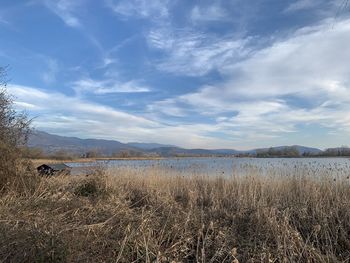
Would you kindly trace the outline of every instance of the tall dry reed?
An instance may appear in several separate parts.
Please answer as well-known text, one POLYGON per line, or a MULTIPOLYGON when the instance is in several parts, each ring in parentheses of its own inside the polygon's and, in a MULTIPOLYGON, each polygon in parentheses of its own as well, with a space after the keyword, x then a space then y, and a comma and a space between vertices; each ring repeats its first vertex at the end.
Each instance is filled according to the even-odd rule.
POLYGON ((142 170, 126 169, 110 170, 88 177, 58 177, 41 180, 37 190, 26 196, 16 196, 10 193, 0 198, 0 262, 350 262, 350 182, 346 177, 335 181, 326 177, 313 178, 302 172, 293 176, 261 176, 256 173, 246 176, 229 177, 231 178, 196 176, 185 177, 174 172, 153 169, 142 170))

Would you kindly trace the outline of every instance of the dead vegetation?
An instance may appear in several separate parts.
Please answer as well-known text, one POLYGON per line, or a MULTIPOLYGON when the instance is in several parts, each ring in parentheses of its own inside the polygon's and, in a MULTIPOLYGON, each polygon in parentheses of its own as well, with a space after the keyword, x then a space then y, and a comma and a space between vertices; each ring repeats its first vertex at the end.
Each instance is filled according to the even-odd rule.
POLYGON ((314 178, 301 174, 290 177, 263 177, 256 174, 241 177, 223 178, 218 177, 212 178, 195 176, 187 178, 155 169, 147 170, 143 172, 125 169, 108 171, 87 177, 66 177, 44 178, 33 182, 25 195, 10 192, 0 197, 0 262, 202 262, 349 262, 350 254, 350 189, 349 178, 335 181, 324 178, 314 178))
POLYGON ((31 174, 31 167, 30 163, 22 159, 22 153, 20 149, 21 146, 25 145, 30 131, 30 121, 25 113, 15 111, 12 97, 8 93, 6 89, 7 81, 6 68, 0 66, 0 194, 10 190, 8 189, 20 191, 28 188, 24 184, 23 175, 25 178, 29 174, 31 174))

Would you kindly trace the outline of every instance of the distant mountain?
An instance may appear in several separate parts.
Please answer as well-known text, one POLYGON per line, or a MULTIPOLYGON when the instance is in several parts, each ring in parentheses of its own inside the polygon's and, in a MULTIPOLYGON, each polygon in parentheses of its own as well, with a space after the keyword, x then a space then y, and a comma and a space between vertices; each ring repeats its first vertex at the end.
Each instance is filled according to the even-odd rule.
MULTIPOLYGON (((123 143, 114 140, 92 139, 82 139, 75 137, 68 137, 50 134, 42 131, 35 131, 29 138, 28 147, 40 148, 47 154, 51 154, 63 150, 69 153, 80 155, 82 155, 90 151, 96 151, 99 155, 110 156, 125 152, 132 153, 132 155, 145 155, 152 156, 156 155, 165 157, 180 156, 229 156, 243 154, 255 155, 259 152, 266 152, 271 148, 264 148, 245 151, 240 151, 232 149, 216 149, 212 150, 206 149, 185 149, 177 146, 154 143, 141 143, 139 142, 123 143)), ((322 150, 298 145, 292 146, 284 146, 272 147, 272 150, 279 151, 293 147, 297 149, 300 155, 305 153, 316 154, 322 153, 322 150)))
POLYGON ((126 144, 132 147, 135 147, 140 149, 147 150, 163 147, 177 147, 173 145, 167 145, 156 143, 145 143, 135 142, 131 142, 126 144))
POLYGON ((74 137, 68 137, 55 135, 40 131, 36 131, 29 137, 28 146, 30 147, 41 148, 45 153, 50 154, 62 150, 75 154, 79 154, 80 155, 92 150, 94 150, 101 154, 106 155, 111 155, 119 152, 126 151, 140 151, 140 149, 117 141, 111 140, 89 139, 82 139, 74 137))
POLYGON ((138 142, 124 143, 112 140, 92 139, 82 139, 75 137, 68 137, 50 134, 42 131, 35 131, 30 137, 28 143, 28 147, 40 148, 47 154, 51 154, 62 150, 72 154, 82 155, 89 151, 93 150, 99 153, 99 154, 108 156, 126 151, 136 153, 147 155, 157 155, 166 157, 177 156, 200 156, 223 155, 233 155, 241 152, 236 150, 226 149, 211 150, 203 149, 185 149, 177 146, 154 143, 142 143, 138 142))

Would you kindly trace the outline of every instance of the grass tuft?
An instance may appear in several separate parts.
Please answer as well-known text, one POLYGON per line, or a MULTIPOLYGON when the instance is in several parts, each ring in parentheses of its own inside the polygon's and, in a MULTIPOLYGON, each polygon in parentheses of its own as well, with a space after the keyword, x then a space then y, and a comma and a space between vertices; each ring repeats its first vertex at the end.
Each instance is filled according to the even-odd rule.
POLYGON ((79 182, 78 186, 75 189, 74 194, 78 196, 89 197, 95 197, 99 194, 100 190, 99 188, 98 181, 94 178, 90 178, 88 179, 82 180, 82 182, 79 182))

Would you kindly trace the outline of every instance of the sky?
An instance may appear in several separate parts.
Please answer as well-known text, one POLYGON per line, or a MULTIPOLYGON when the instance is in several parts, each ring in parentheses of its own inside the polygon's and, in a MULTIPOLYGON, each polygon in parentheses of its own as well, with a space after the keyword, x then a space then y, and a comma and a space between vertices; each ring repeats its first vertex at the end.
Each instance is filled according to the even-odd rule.
POLYGON ((350 4, 345 0, 118 0, 0 0, 0 66, 8 66, 8 91, 13 95, 16 109, 27 112, 33 120, 33 126, 37 129, 60 135, 87 138, 113 139, 123 142, 153 142, 177 145, 186 148, 221 148, 242 149, 297 144, 322 148, 349 145, 350 131, 350 4))

